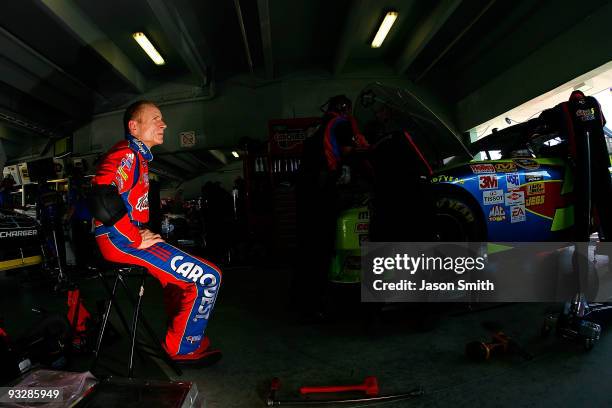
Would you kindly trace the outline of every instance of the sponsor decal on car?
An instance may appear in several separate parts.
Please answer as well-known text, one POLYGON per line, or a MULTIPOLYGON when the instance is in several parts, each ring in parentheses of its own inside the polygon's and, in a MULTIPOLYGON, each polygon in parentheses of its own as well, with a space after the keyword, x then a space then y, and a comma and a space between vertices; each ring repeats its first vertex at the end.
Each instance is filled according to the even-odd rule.
POLYGON ((478 175, 479 181, 479 189, 481 190, 496 189, 498 188, 498 180, 496 175, 480 175, 479 177, 478 175))
POLYGON ((505 172, 509 173, 518 171, 517 170, 516 164, 508 162, 510 163, 497 163, 495 164, 495 168, 497 172, 505 172))
POLYGON ((497 222, 504 221, 506 218, 506 213, 504 208, 500 205, 496 205, 492 206, 489 212, 488 219, 489 221, 493 222, 497 222))
POLYGON ((499 189, 495 190, 491 190, 483 191, 483 204, 485 205, 502 204, 504 201, 504 195, 503 190, 499 189))
POLYGON ((532 196, 527 198, 525 204, 528 207, 536 206, 541 205, 545 203, 545 195, 535 195, 537 196, 532 196))
POLYGON ((545 194, 545 183, 535 183, 533 184, 528 184, 527 187, 527 195, 529 196, 545 194))
POLYGON ((369 230, 369 223, 367 222, 362 222, 360 223, 356 223, 355 226, 355 232, 358 233, 367 233, 369 230))
POLYGON ((515 205, 517 206, 512 206, 510 207, 511 217, 511 223, 524 222, 526 221, 526 213, 525 206, 523 205, 515 205))
POLYGON ((513 191, 505 194, 505 205, 510 206, 512 205, 525 204, 525 199, 524 192, 522 191, 513 191))
POLYGON ((444 175, 440 175, 438 176, 432 177, 431 182, 432 183, 448 182, 455 183, 464 184, 465 180, 456 177, 444 175))
POLYGON ((518 166, 524 169, 529 170, 535 170, 539 168, 541 166, 535 160, 529 159, 514 159, 514 163, 518 166))
POLYGON ((496 171, 495 167, 491 164, 477 164, 473 165, 470 165, 471 169, 474 174, 495 173, 496 171))
POLYGON ((362 244, 369 242, 369 234, 360 234, 359 237, 359 245, 360 247, 364 245, 362 244))
POLYGON ((542 173, 527 173, 525 174, 524 175, 526 184, 527 183, 542 181, 544 177, 544 176, 542 173))
POLYGON ((511 173, 513 174, 508 174, 505 176, 506 178, 507 191, 515 190, 520 188, 520 177, 518 173, 511 173))

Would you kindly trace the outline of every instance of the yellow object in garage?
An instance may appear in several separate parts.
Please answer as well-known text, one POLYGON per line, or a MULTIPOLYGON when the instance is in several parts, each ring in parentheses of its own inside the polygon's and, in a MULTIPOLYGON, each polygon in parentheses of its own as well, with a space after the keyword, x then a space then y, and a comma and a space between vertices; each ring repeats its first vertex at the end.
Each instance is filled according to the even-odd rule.
POLYGON ((42 263, 42 258, 39 254, 35 256, 33 256, 22 258, 3 261, 0 261, 0 271, 2 271, 19 268, 36 265, 42 263))

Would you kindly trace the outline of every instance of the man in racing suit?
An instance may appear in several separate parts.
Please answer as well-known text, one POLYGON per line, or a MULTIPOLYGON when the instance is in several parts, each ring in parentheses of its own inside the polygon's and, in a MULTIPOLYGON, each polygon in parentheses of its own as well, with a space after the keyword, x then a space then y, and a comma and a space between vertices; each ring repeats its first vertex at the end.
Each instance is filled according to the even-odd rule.
POLYGON ((205 260, 186 253, 164 242, 159 235, 152 232, 144 226, 149 220, 148 192, 149 188, 148 164, 153 158, 150 148, 163 143, 163 134, 166 127, 159 109, 151 102, 139 101, 127 108, 124 117, 125 139, 114 145, 99 164, 92 186, 93 191, 90 203, 95 220, 96 241, 104 257, 109 261, 143 266, 163 285, 166 310, 169 317, 168 330, 162 345, 170 357, 177 362, 200 366, 211 365, 221 358, 221 351, 211 349, 209 339, 204 335, 221 283, 221 271, 217 266, 205 260))

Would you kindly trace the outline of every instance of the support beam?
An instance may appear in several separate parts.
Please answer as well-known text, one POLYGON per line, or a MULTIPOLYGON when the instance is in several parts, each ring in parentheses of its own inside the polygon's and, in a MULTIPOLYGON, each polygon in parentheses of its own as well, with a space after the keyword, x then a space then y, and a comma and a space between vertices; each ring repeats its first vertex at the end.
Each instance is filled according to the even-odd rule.
MULTIPOLYGON (((52 85, 55 91, 77 100, 88 103, 93 95, 96 103, 106 101, 105 97, 89 87, 35 50, 6 30, 0 26, 0 48, 3 54, 9 58, 14 64, 23 67, 27 67, 27 70, 42 81, 48 81, 52 80, 52 85)), ((47 103, 52 104, 52 101, 46 101, 47 103)))
MULTIPOLYGON (((195 44, 178 11, 172 2, 161 0, 146 0, 160 24, 167 38, 175 49, 179 54, 191 72, 203 84, 208 84, 209 80, 207 73, 207 65, 211 65, 210 50, 204 45, 207 55, 202 56, 195 44)), ((205 45, 205 40, 199 37, 198 42, 205 45)))
POLYGON ((398 74, 403 74, 417 58, 420 53, 443 26, 460 4, 462 0, 444 0, 439 2, 430 15, 415 29, 414 34, 410 39, 400 54, 395 64, 396 70, 398 74))
POLYGON ((29 134, 34 134, 51 138, 59 137, 59 135, 49 128, 4 108, 0 108, 0 122, 2 122, 8 126, 28 133, 29 134))
POLYGON ((490 0, 488 4, 480 10, 480 12, 474 17, 470 23, 463 28, 459 34, 455 36, 453 40, 447 45, 443 51, 439 53, 436 57, 419 75, 414 82, 419 82, 450 50, 481 18, 489 9, 495 2, 497 0, 490 0))
POLYGON ((144 93, 146 85, 146 80, 143 76, 120 49, 86 16, 72 0, 40 0, 41 4, 62 22, 67 26, 70 31, 85 44, 92 48, 110 64, 118 74, 119 74, 139 93, 144 93))
POLYGON ((266 79, 273 79, 274 75, 274 63, 272 46, 271 25, 269 7, 269 0, 257 0, 258 11, 261 37, 265 68, 266 79))
POLYGON ((342 34, 335 52, 332 70, 334 76, 340 75, 349 57, 351 51, 359 37, 354 34, 360 31, 362 21, 365 9, 368 1, 364 0, 353 0, 350 10, 345 22, 342 34))
POLYGON ((254 72, 254 68, 249 46, 248 39, 239 1, 240 0, 234 0, 234 5, 237 15, 238 21, 240 28, 247 61, 249 68, 250 73, 253 74, 254 72))

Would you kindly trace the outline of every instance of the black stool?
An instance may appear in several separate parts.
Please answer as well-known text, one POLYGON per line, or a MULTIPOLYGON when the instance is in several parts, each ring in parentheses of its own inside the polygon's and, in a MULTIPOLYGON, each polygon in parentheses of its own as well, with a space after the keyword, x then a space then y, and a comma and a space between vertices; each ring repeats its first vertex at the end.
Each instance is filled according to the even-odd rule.
POLYGON ((118 303, 115 308, 124 327, 131 339, 131 343, 128 366, 128 378, 133 378, 134 360, 134 355, 135 351, 142 352, 149 355, 163 359, 173 370, 178 376, 182 375, 182 370, 170 358, 162 347, 159 341, 147 320, 141 314, 141 303, 144 292, 144 286, 146 278, 148 275, 146 268, 140 266, 124 264, 111 264, 110 270, 115 273, 114 285, 111 289, 101 268, 98 271, 98 276, 109 296, 102 323, 98 337, 95 350, 95 357, 90 368, 92 372, 98 363, 104 335, 107 327, 109 317, 114 303, 117 303, 116 293, 119 282, 123 287, 127 295, 129 302, 134 309, 131 326, 129 324, 123 312, 118 303), (142 323, 154 346, 149 345, 136 340, 138 325, 139 321, 142 323), (141 279, 136 301, 128 288, 126 281, 130 277, 141 279))

